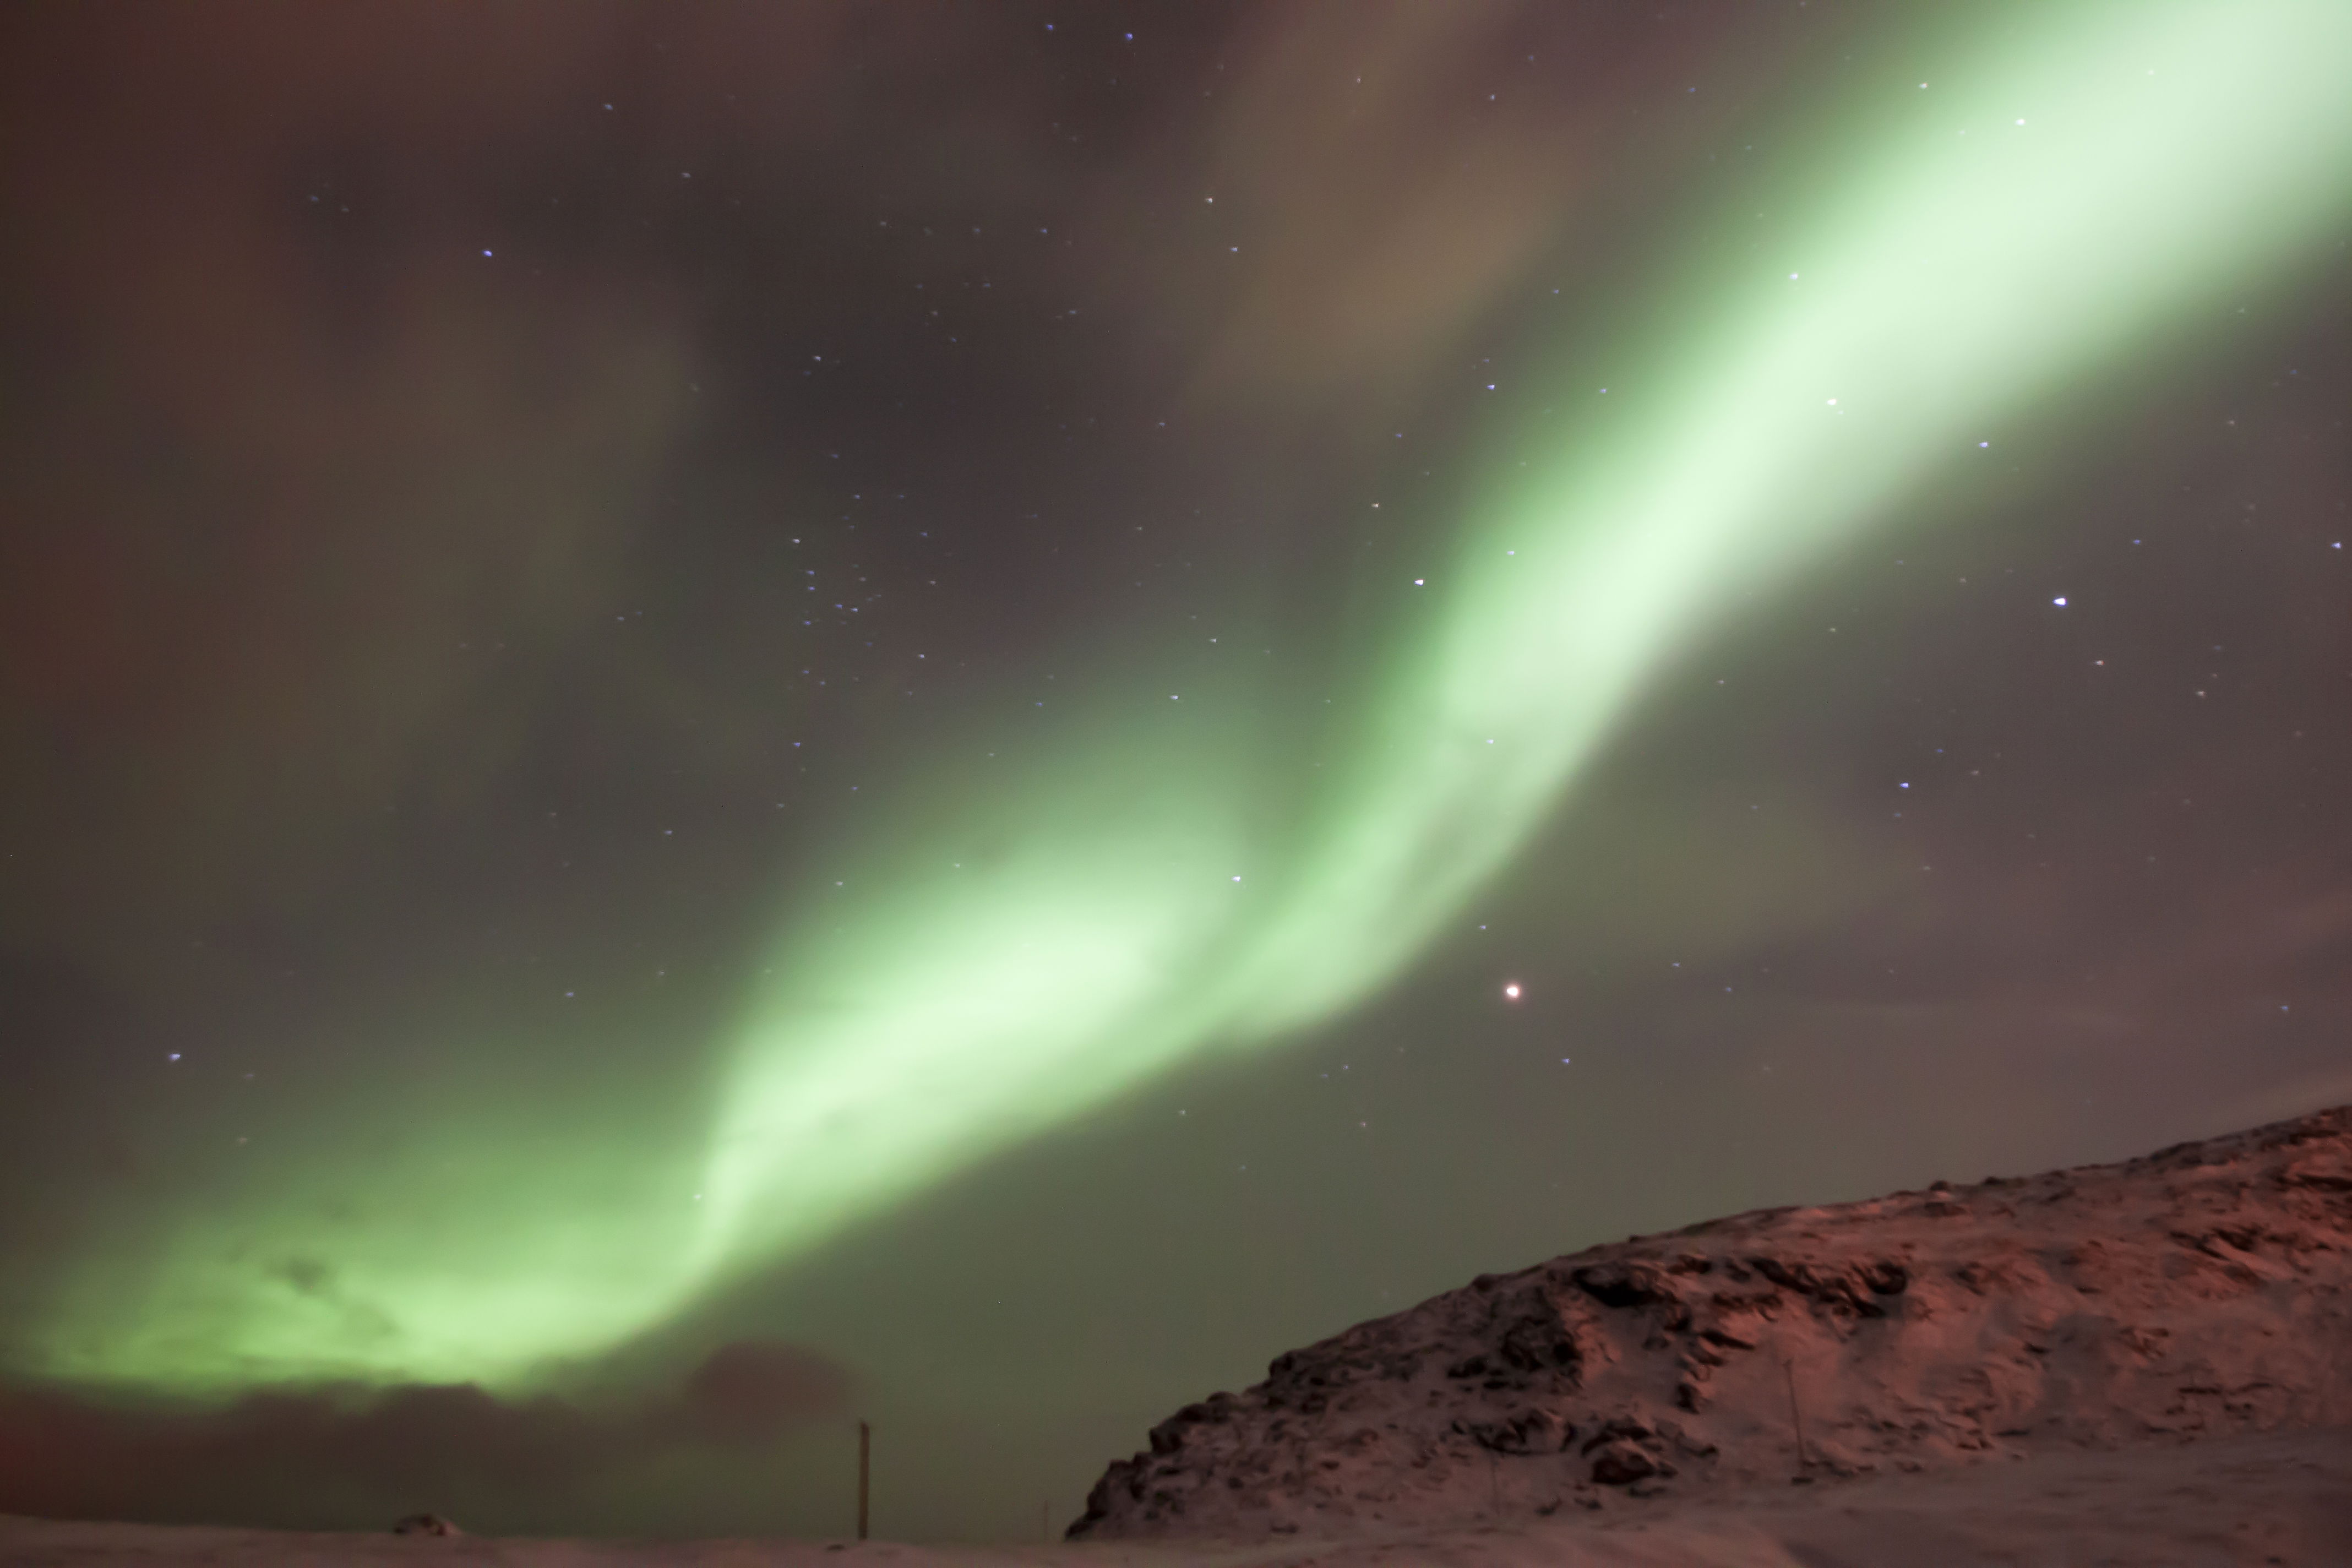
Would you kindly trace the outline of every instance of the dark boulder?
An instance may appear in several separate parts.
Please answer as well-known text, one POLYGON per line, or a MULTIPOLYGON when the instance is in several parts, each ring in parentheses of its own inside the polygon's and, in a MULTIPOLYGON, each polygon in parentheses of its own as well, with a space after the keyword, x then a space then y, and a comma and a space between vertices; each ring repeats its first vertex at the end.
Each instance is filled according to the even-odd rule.
POLYGON ((430 1512, 420 1512, 402 1518, 391 1527, 394 1534, 446 1537, 457 1537, 464 1533, 451 1520, 430 1512))
POLYGON ((1604 1445, 1593 1458, 1591 1479, 1597 1485, 1623 1486, 1664 1473, 1664 1468, 1658 1459, 1632 1441, 1617 1440, 1604 1445))

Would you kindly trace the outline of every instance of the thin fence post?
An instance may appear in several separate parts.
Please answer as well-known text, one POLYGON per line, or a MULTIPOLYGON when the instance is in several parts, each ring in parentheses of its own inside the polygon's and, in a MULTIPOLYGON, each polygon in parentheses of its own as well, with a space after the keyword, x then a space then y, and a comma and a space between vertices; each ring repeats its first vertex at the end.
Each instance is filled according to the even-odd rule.
POLYGON ((870 1447, 870 1426, 861 1419, 858 1424, 858 1465, 856 1503, 856 1538, 862 1542, 868 1538, 869 1514, 870 1447))

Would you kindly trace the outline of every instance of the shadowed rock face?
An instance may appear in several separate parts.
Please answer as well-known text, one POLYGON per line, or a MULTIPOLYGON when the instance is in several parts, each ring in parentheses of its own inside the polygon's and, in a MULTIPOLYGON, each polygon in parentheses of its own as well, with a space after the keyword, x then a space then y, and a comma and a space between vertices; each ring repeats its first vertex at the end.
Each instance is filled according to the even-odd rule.
POLYGON ((1150 1450, 1108 1467, 1071 1536, 1244 1536, 1439 1522, 1843 1477, 1892 1468, 1912 1471, 2002 1456, 2352 1419, 2347 1336, 2352 1319, 2352 1108, 2340 1109, 2127 1162, 1825 1207, 1761 1211, 1595 1248, 1464 1288, 1275 1359, 1263 1384, 1183 1407, 1150 1432, 1150 1450))
POLYGON ((454 1522, 441 1516, 430 1513, 418 1513, 404 1517, 393 1525, 392 1532, 396 1535, 419 1535, 443 1537, 461 1536, 464 1532, 454 1522))

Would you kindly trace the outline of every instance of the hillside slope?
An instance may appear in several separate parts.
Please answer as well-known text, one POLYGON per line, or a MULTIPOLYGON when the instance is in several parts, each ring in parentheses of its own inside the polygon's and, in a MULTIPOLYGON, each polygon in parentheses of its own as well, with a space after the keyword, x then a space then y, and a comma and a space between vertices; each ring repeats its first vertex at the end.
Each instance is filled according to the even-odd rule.
POLYGON ((1275 1360, 1264 1383, 1184 1407, 1151 1431, 1150 1450, 1108 1467, 1073 1538, 1312 1536, 1648 1504, 1990 1459, 2352 1420, 2345 1377, 2352 1263, 2352 1107, 2123 1162, 1824 1207, 1760 1211, 1589 1250, 1457 1289, 1275 1360))

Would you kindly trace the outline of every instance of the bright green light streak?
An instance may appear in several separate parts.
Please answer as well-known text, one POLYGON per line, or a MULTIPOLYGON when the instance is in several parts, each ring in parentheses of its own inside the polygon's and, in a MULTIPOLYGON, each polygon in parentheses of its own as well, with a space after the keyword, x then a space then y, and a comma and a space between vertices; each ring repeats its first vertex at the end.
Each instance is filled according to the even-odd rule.
POLYGON ((2325 233, 2342 219, 2352 110, 2336 72, 2352 44, 2352 9, 2324 4, 2078 7, 2009 68, 1927 88, 1916 122, 1854 183, 1810 242, 1759 263, 1757 282, 1674 352, 1656 417, 1615 454, 1578 453, 1515 496, 1470 537, 1444 628, 1408 668, 1371 765, 1264 952, 1252 1019, 1265 1028, 1305 1024, 1350 1004, 1420 947, 1521 844, 1658 662, 1742 598, 1876 521, 1928 474, 1957 467, 2001 417, 2164 332, 2165 317, 2325 233))
POLYGON ((768 1246, 813 1239, 856 1214, 876 1194, 940 1173, 1133 1082, 1139 1062, 1163 1062, 1195 1038, 1214 1015, 1191 989, 1247 909, 1245 838, 1234 821, 1234 787, 1167 746, 1131 737, 1082 772, 1087 789, 1037 782, 1000 800, 986 830, 965 837, 1000 846, 982 861, 952 862, 942 854, 930 876, 883 876, 872 901, 844 894, 843 920, 787 939, 779 983, 749 1033, 706 1177, 705 1260, 715 1268, 751 1235, 768 1246))
POLYGON ((2341 224, 2352 182, 2352 8, 2334 0, 2139 4, 2026 7, 2036 35, 1921 91, 1906 125, 1861 127, 1871 152, 1835 190, 1806 242, 1759 261, 1751 281, 1685 302, 1685 329, 1655 347, 1633 431, 1611 447, 1530 454, 1531 479, 1466 532, 1431 632, 1401 652, 1371 729, 1286 861, 1259 852, 1248 740, 1197 731, 1093 733, 1035 775, 1054 781, 904 824, 788 924, 768 987, 747 1007, 689 1209, 662 1169, 677 1152, 610 1148, 572 1128, 436 1130, 355 1175, 328 1153, 261 1193, 224 1196, 135 1258, 104 1258, 68 1285, 32 1365, 59 1374, 201 1390, 288 1376, 527 1380, 541 1364, 604 1352, 735 1276, 800 1253, 866 1215, 1196 1054, 1256 1046, 1355 1007, 1400 973, 1544 820, 1660 663, 1740 600, 1885 517, 1928 477, 1965 462, 2000 418, 2165 338, 2168 318, 2303 253, 2341 224), (437 1178, 457 1144, 494 1179, 437 1178))
POLYGON ((1918 114, 1860 175, 1785 271, 1763 263, 1745 297, 1708 304, 1688 343, 1665 346, 1669 384, 1639 437, 1606 458, 1573 451, 1471 534, 1436 637, 1405 661, 1379 725, 1306 861, 1268 900, 1203 903, 1224 861, 1171 857, 1155 879, 1123 876, 1114 846, 1162 829, 1142 812, 1097 847, 1046 833, 1054 869, 938 909, 917 943, 886 913, 857 928, 887 959, 842 971, 872 985, 817 1022, 785 993, 750 1024, 709 1179, 728 1199, 711 1213, 704 1257, 764 1262, 1196 1051, 1263 1042, 1354 1006, 1394 976, 1535 830, 1657 664, 1731 602, 1874 521, 1927 474, 1957 464, 1991 420, 2161 331, 2162 314, 2311 241, 2341 216, 2352 129, 2339 67, 2352 57, 2352 9, 2332 5, 2069 6, 2029 50, 1923 96, 1918 114), (1035 938, 1007 962, 1005 923, 1035 938), (1066 921, 1086 936, 1057 947, 1049 933, 1066 921))

